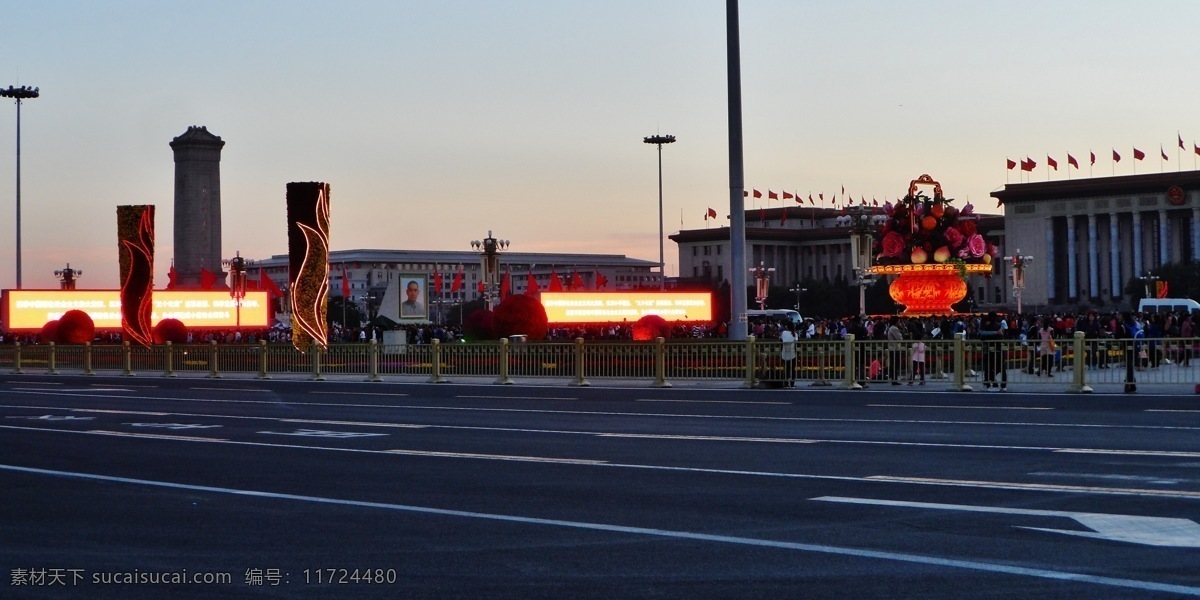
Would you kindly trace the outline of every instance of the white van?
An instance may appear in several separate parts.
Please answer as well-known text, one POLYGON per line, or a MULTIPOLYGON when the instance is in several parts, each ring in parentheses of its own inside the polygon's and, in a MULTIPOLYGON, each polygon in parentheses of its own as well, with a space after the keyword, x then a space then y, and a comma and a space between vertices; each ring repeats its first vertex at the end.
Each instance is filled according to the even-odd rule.
POLYGON ((1186 298, 1144 298, 1139 301, 1138 308, 1138 312, 1149 313, 1190 313, 1193 311, 1200 311, 1200 305, 1197 301, 1186 298))

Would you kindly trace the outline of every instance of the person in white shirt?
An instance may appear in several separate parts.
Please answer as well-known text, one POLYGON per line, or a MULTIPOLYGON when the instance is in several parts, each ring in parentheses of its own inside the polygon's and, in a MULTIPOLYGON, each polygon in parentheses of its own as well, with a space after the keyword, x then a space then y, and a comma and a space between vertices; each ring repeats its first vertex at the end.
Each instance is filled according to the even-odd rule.
POLYGON ((794 387, 795 381, 796 351, 796 337, 792 331, 791 324, 784 326, 780 334, 780 341, 782 342, 781 355, 784 372, 784 387, 794 387))

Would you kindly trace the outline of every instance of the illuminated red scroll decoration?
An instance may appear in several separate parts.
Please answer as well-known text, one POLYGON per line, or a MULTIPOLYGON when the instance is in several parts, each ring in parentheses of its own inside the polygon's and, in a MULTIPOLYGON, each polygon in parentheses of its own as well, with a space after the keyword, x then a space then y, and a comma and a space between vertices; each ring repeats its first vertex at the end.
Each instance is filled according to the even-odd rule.
POLYGON ((122 329, 130 341, 149 347, 154 343, 151 324, 154 245, 154 223, 155 207, 150 205, 117 206, 121 315, 122 329))
POLYGON ((314 344, 323 349, 327 347, 328 335, 327 316, 329 233, 330 206, 329 201, 330 184, 317 182, 287 183, 287 205, 290 278, 289 286, 292 315, 293 344, 298 351, 305 352, 314 344))

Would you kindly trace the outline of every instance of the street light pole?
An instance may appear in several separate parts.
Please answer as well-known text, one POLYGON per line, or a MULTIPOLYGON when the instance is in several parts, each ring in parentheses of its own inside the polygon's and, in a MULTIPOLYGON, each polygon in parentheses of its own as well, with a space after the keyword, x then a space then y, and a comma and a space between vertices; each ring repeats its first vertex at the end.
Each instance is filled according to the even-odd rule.
POLYGON ((484 287, 483 298, 486 310, 491 311, 494 307, 492 301, 499 296, 498 285, 500 252, 508 248, 510 240, 499 240, 493 237, 491 229, 483 240, 471 240, 471 246, 477 251, 481 252, 482 271, 484 287))
POLYGON ((54 275, 60 280, 60 290, 76 290, 76 280, 83 275, 83 271, 79 269, 73 269, 68 262, 65 268, 54 271, 54 275))
POLYGON ((16 270, 16 289, 22 289, 21 219, 21 106, 23 100, 39 97, 39 89, 25 86, 18 88, 11 86, 6 89, 0 89, 0 97, 15 98, 17 107, 16 148, 16 270))
POLYGON ((677 139, 672 135, 656 135, 643 138, 645 144, 656 144, 658 148, 658 197, 659 219, 659 255, 660 277, 660 291, 665 290, 665 270, 664 237, 663 195, 662 174, 662 148, 664 144, 674 143, 677 139))
POLYGON ((246 262, 244 258, 240 256, 240 251, 237 251, 234 258, 222 261, 229 268, 230 274, 230 296, 235 301, 236 319, 236 330, 240 335, 240 310, 242 302, 245 296, 246 284, 246 262))

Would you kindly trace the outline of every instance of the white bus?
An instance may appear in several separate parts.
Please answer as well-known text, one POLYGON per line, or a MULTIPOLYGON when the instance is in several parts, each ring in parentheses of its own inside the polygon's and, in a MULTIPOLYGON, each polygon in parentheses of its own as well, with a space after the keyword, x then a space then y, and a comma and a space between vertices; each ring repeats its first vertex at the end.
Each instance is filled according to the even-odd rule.
POLYGON ((786 322, 798 327, 802 320, 802 318, 798 311, 789 309, 776 309, 758 310, 752 309, 747 311, 747 322, 756 323, 761 321, 778 322, 786 322))
POLYGON ((1186 298, 1144 298, 1139 301, 1138 312, 1149 313, 1182 313, 1186 314, 1195 311, 1200 311, 1200 304, 1193 300, 1186 298))

